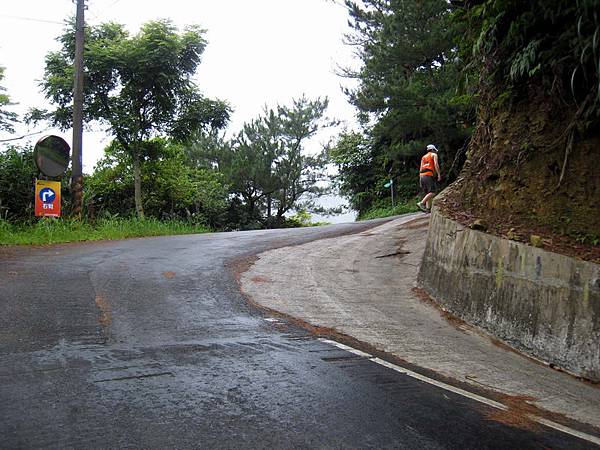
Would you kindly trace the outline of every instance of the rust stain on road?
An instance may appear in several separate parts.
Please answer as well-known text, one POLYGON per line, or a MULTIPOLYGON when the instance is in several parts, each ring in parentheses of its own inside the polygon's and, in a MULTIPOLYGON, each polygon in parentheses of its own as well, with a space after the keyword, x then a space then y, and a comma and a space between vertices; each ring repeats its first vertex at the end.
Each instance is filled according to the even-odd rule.
POLYGON ((462 332, 466 332, 466 330, 472 330, 473 327, 468 323, 460 318, 454 315, 443 307, 433 299, 431 297, 428 292, 421 288, 414 287, 412 291, 416 298, 429 305, 435 308, 446 321, 457 330, 462 332))
POLYGON ((427 227, 429 223, 429 216, 423 218, 417 219, 406 224, 402 226, 403 229, 412 230, 417 230, 427 228, 427 227))
POLYGON ((241 288, 241 278, 242 274, 250 269, 259 258, 255 255, 237 258, 227 264, 227 266, 232 272, 235 279, 241 288))
POLYGON ((102 295, 97 295, 95 301, 96 305, 100 310, 100 316, 98 320, 103 327, 107 328, 111 325, 112 321, 112 311, 110 306, 106 299, 102 295))
POLYGON ((532 397, 521 395, 516 396, 506 395, 502 395, 501 402, 508 408, 505 410, 490 410, 486 415, 489 419, 511 426, 517 427, 521 429, 532 431, 539 431, 541 428, 539 424, 533 420, 533 417, 539 416, 543 416, 544 411, 529 402, 537 400, 532 397))
POLYGON ((253 282, 260 283, 268 283, 273 281, 263 276, 255 276, 249 279, 253 282))

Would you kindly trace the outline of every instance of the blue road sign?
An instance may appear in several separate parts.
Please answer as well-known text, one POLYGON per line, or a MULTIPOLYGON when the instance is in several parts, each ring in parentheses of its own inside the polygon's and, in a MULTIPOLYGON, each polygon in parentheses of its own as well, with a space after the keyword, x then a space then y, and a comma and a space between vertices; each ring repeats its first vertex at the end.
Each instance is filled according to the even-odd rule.
POLYGON ((39 193, 40 200, 44 203, 51 203, 55 200, 56 195, 55 191, 50 188, 45 188, 41 189, 39 193))

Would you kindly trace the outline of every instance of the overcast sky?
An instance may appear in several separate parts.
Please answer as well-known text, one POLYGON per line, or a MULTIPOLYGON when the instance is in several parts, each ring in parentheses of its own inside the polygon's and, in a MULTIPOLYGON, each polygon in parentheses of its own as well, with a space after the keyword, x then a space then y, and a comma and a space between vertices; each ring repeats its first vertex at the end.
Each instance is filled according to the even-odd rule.
MULTIPOLYGON (((328 115, 344 121, 349 127, 354 127, 354 111, 341 91, 341 85, 348 86, 350 82, 335 74, 337 66, 357 66, 357 62, 352 56, 352 50, 341 41, 347 30, 347 12, 339 0, 188 0, 87 0, 86 22, 90 24, 113 21, 125 24, 131 33, 136 33, 145 21, 167 17, 181 28, 189 24, 197 24, 206 29, 208 44, 195 79, 205 96, 227 100, 235 110, 228 133, 238 132, 244 122, 252 119, 261 113, 264 105, 289 104, 291 100, 305 94, 310 98, 327 96, 330 100, 328 115)), ((45 106, 38 84, 43 74, 44 58, 49 51, 59 49, 55 39, 64 29, 63 20, 74 14, 75 4, 70 0, 3 0, 0 4, 0 64, 6 68, 3 84, 12 100, 19 103, 13 110, 21 113, 31 106, 45 106)), ((84 170, 90 173, 108 141, 103 133, 85 133, 83 153, 84 170)), ((52 130, 71 142, 71 132, 62 133, 52 130)), ((0 139, 11 137, 0 132, 0 139)), ((322 135, 318 141, 325 141, 328 136, 322 135)), ((18 128, 20 135, 29 130, 18 128)), ((29 140, 35 143, 37 136, 29 140)))

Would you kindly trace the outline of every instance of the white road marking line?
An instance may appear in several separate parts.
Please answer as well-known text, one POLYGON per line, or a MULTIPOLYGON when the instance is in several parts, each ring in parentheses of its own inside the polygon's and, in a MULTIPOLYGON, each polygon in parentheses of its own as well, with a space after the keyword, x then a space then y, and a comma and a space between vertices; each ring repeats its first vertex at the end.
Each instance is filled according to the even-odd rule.
MULTIPOLYGON (((487 398, 433 379, 373 356, 369 354, 349 346, 327 339, 320 338, 319 341, 332 345, 354 354, 362 356, 376 363, 421 381, 485 404, 503 410, 509 409, 503 404, 487 398)), ((527 415, 531 420, 556 430, 595 444, 600 446, 600 437, 581 432, 549 420, 537 416, 527 415)))
POLYGON ((600 446, 600 437, 595 436, 572 429, 565 426, 549 420, 540 417, 532 416, 531 418, 537 422, 546 426, 562 432, 579 438, 593 443, 600 446))
POLYGON ((334 341, 322 338, 319 338, 319 341, 332 345, 357 355, 362 356, 369 359, 374 358, 369 354, 360 350, 345 345, 334 341))

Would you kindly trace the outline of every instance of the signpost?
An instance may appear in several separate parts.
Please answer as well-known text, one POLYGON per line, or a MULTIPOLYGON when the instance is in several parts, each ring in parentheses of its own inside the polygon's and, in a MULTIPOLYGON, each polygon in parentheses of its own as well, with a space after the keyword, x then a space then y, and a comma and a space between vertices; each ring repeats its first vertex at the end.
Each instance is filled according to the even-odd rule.
POLYGON ((35 217, 60 217, 61 213, 61 183, 57 181, 40 180, 36 180, 35 201, 35 217))
POLYGON ((394 196, 393 179, 389 178, 391 179, 386 183, 385 182, 384 187, 388 188, 389 186, 391 190, 391 196, 392 208, 394 208, 395 207, 394 196))
MULTIPOLYGON (((56 178, 62 176, 68 167, 69 161, 70 148, 66 141, 60 137, 51 135, 41 138, 36 144, 34 150, 34 160, 36 165, 41 172, 48 177, 56 178)), ((35 189, 35 207, 34 211, 36 217, 60 217, 61 213, 61 185, 60 181, 43 180, 37 179, 35 189)))

